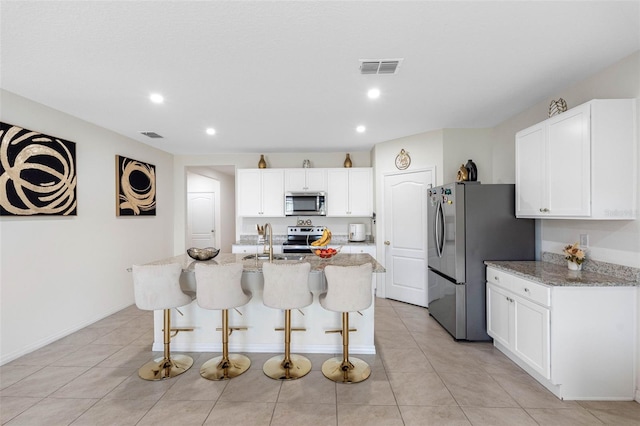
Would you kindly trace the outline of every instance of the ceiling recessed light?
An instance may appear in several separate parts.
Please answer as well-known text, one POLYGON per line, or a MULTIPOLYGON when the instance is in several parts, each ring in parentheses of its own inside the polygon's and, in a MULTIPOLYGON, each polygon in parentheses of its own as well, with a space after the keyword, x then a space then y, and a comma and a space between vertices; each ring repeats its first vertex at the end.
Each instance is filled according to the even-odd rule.
POLYGON ((214 128, 207 128, 206 131, 207 134, 210 135, 214 135, 216 132, 214 128))
POLYGON ((380 90, 376 88, 373 88, 369 90, 367 94, 370 99, 377 99, 380 95, 380 90))
POLYGON ((360 133, 361 133, 365 132, 366 128, 364 125, 359 125, 358 127, 357 125, 356 131, 360 133))
POLYGON ((149 98, 154 103, 159 104, 163 103, 164 99, 162 95, 157 93, 152 93, 149 98))

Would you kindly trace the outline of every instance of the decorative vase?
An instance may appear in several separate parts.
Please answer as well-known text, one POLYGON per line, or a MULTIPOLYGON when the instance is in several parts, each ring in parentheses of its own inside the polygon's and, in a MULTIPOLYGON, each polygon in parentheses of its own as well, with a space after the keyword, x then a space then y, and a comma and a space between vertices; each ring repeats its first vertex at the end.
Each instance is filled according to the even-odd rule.
POLYGON ((567 263, 568 269, 574 271, 578 271, 582 270, 582 264, 579 264, 575 262, 568 260, 567 259, 567 263))
POLYGON ((347 168, 351 168, 352 166, 352 162, 350 158, 350 154, 348 153, 347 152, 346 157, 344 163, 344 167, 347 168))
POLYGON ((468 179, 468 171, 464 165, 462 163, 457 173, 457 181, 460 182, 467 181, 468 179))
POLYGON ((469 159, 465 166, 468 172, 468 181, 477 181, 477 167, 475 163, 470 159, 469 159))
POLYGON ((264 158, 264 155, 261 155, 260 158, 258 165, 258 168, 262 169, 267 168, 267 166, 266 162, 264 158))

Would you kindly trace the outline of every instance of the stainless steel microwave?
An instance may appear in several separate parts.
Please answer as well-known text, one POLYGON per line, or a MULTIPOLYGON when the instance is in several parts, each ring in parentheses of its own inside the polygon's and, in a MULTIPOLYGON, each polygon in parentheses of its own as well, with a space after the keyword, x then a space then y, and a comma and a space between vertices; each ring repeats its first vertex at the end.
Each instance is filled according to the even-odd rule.
POLYGON ((326 194, 323 192, 287 192, 285 195, 285 216, 326 216, 326 194))

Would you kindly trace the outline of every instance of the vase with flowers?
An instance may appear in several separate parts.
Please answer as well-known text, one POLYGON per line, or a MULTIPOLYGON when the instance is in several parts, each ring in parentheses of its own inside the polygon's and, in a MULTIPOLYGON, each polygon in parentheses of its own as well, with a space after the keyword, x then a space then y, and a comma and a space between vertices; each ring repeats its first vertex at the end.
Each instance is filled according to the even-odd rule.
POLYGON ((573 243, 575 244, 564 246, 563 252, 567 261, 568 269, 578 271, 582 269, 582 265, 586 258, 586 254, 584 250, 580 248, 578 243, 573 243))

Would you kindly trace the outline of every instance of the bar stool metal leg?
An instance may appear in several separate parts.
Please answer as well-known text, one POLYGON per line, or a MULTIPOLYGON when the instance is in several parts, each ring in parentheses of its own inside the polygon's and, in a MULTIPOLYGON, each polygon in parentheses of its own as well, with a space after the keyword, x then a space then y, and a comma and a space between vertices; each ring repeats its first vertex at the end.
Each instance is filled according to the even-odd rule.
POLYGON ((285 351, 284 355, 278 355, 273 357, 266 361, 263 367, 264 374, 276 380, 293 380, 303 377, 311 371, 311 361, 306 357, 299 355, 290 353, 291 335, 291 310, 285 310, 285 326, 284 330, 285 336, 285 351))
POLYGON ((176 355, 172 357, 170 352, 171 326, 170 309, 164 309, 164 320, 163 324, 164 328, 164 353, 162 358, 157 358, 143 365, 138 371, 139 377, 145 380, 149 380, 153 381, 160 380, 177 376, 187 371, 193 364, 193 359, 186 355, 176 355))
POLYGON ((370 376, 371 372, 370 366, 364 361, 358 358, 353 357, 349 357, 349 312, 342 312, 342 326, 343 354, 342 358, 336 357, 330 359, 324 362, 322 366, 322 371, 325 377, 336 382, 349 383, 356 383, 364 381, 370 376))
POLYGON ((209 360, 203 364, 200 370, 201 377, 211 380, 227 380, 236 377, 240 375, 249 369, 251 362, 249 358, 240 354, 233 354, 229 355, 228 344, 228 339, 230 332, 228 321, 228 309, 222 309, 222 355, 209 360))

